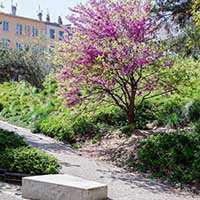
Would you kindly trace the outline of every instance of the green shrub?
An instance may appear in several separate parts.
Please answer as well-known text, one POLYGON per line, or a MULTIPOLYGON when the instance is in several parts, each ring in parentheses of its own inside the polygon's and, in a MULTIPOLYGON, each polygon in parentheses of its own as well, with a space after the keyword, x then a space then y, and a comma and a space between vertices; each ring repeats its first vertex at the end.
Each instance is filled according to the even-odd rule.
POLYGON ((100 141, 101 141, 101 140, 103 136, 104 135, 98 134, 96 134, 92 139, 92 144, 94 144, 100 141))
POLYGON ((193 121, 192 122, 196 121, 200 119, 200 97, 195 99, 189 104, 188 109, 188 115, 189 121, 193 121))
POLYGON ((28 146, 27 145, 23 138, 17 135, 12 132, 10 132, 0 129, 0 152, 5 151, 6 148, 15 148, 24 146, 28 146))
POLYGON ((10 132, 0 129, 0 168, 4 168, 11 172, 15 172, 22 173, 37 175, 38 174, 43 174, 58 173, 59 167, 59 163, 58 165, 57 159, 41 151, 28 146, 26 142, 24 141, 23 137, 19 136, 12 132, 10 132))
POLYGON ((36 121, 41 120, 47 117, 54 109, 52 106, 45 105, 47 106, 40 108, 35 108, 31 117, 32 122, 33 121, 36 121))
POLYGON ((77 135, 83 136, 88 135, 93 135, 99 132, 98 127, 94 125, 94 124, 91 120, 87 119, 85 118, 87 117, 79 117, 75 119, 75 121, 72 126, 73 130, 73 132, 77 135))
POLYGON ((176 128, 181 126, 185 124, 187 120, 185 116, 185 113, 183 113, 185 104, 187 103, 187 100, 182 97, 178 95, 177 95, 166 98, 163 98, 157 101, 157 108, 156 117, 157 125, 162 126, 170 127, 172 128, 176 128))
POLYGON ((6 168, 8 171, 12 172, 29 174, 34 175, 49 174, 53 174, 58 173, 59 168, 59 164, 57 163, 57 159, 56 159, 41 151, 30 147, 21 147, 14 149, 8 148, 2 156, 1 154, 0 161, 0 167, 6 168))
POLYGON ((40 125, 41 121, 39 120, 35 120, 31 125, 31 132, 34 133, 40 133, 41 132, 41 128, 40 125))
POLYGON ((128 124, 128 121, 126 113, 125 113, 119 109, 115 107, 109 107, 108 109, 102 108, 98 110, 94 116, 94 120, 93 118, 94 123, 102 123, 107 124, 111 126, 124 126, 128 124))
POLYGON ((136 114, 136 127, 139 129, 145 129, 147 124, 153 122, 156 118, 156 110, 153 104, 149 101, 144 101, 141 105, 137 107, 136 114))
POLYGON ((56 136, 57 139, 63 142, 68 143, 74 143, 75 141, 75 135, 73 130, 72 127, 68 126, 64 126, 62 130, 63 131, 58 132, 58 134, 56 136))
POLYGON ((193 130, 198 133, 200 134, 200 120, 196 121, 192 124, 192 126, 193 130))
POLYGON ((156 176, 168 178, 170 181, 182 183, 190 183, 194 181, 199 180, 200 176, 200 134, 195 133, 177 132, 171 133, 162 133, 155 136, 151 136, 147 139, 142 142, 140 146, 138 152, 139 166, 144 172, 149 170, 156 176))
POLYGON ((157 124, 163 126, 171 127, 174 128, 183 127, 192 122, 198 121, 200 118, 200 96, 194 96, 193 99, 189 98, 183 98, 182 96, 176 95, 157 102, 157 108, 158 106, 156 117, 157 115, 157 124))
POLYGON ((133 133, 133 127, 130 125, 125 125, 127 126, 122 126, 120 129, 120 131, 128 136, 131 136, 133 133))
POLYGON ((39 124, 37 124, 38 127, 37 128, 38 130, 46 135, 57 139, 63 142, 70 142, 70 143, 74 141, 74 134, 73 130, 71 126, 72 122, 66 117, 62 115, 60 116, 51 116, 51 115, 41 121, 39 124))

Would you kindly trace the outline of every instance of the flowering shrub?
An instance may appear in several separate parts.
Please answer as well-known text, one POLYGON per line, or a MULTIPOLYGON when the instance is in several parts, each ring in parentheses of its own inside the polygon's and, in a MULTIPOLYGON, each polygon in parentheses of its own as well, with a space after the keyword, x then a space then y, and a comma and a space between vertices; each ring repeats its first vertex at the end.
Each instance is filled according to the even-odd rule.
POLYGON ((73 34, 73 39, 65 42, 61 49, 60 54, 64 66, 59 76, 60 87, 64 88, 63 95, 67 102, 68 106, 73 106, 87 99, 91 100, 94 96, 96 100, 104 100, 112 102, 123 110, 127 114, 129 122, 135 127, 135 117, 136 109, 135 102, 137 97, 141 97, 140 103, 147 98, 153 97, 152 93, 157 89, 157 95, 173 90, 171 86, 168 82, 163 80, 163 75, 171 63, 167 61, 165 53, 157 37, 157 29, 156 18, 151 11, 151 1, 127 0, 112 1, 110 0, 91 0, 85 5, 80 5, 71 10, 75 13, 68 18, 77 29, 73 34))

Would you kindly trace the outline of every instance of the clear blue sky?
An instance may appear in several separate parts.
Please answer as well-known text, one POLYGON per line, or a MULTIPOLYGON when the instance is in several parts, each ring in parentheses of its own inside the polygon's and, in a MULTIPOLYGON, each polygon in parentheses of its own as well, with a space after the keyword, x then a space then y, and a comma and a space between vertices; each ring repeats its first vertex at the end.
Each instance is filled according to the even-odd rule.
MULTIPOLYGON (((17 3, 17 15, 32 18, 37 19, 37 13, 39 5, 43 11, 43 20, 46 19, 47 9, 48 9, 50 14, 51 20, 52 22, 56 22, 59 15, 60 15, 65 23, 67 23, 67 22, 64 17, 70 13, 68 9, 69 7, 73 7, 81 3, 85 3, 88 1, 86 0, 13 0, 13 4, 17 3)), ((3 9, 0 10, 7 13, 9 13, 11 12, 11 0, 0 0, 0 4, 2 2, 5 8, 3 9)))

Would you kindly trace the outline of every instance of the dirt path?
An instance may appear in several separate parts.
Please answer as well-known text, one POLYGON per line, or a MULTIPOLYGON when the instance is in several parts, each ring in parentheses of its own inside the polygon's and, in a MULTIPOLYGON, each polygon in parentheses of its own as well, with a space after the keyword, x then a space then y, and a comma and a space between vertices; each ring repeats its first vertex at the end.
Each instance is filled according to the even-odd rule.
MULTIPOLYGON (((98 161, 93 158, 89 158, 82 156, 79 152, 72 149, 69 145, 65 145, 50 138, 43 135, 37 134, 33 134, 27 129, 21 128, 2 121, 0 121, 0 128, 15 132, 22 136, 24 136, 29 144, 35 147, 45 151, 57 157, 62 165, 61 173, 65 173, 100 182, 108 184, 109 194, 109 198, 112 200, 194 200, 198 199, 200 200, 200 196, 195 196, 189 193, 177 191, 170 187, 160 183, 154 180, 145 178, 139 174, 133 173, 128 173, 125 171, 110 164, 104 162, 98 161)), ((0 199, 4 200, 6 194, 5 191, 0 188, 0 199)), ((6 200, 12 200, 12 196, 8 197, 6 200)), ((21 199, 18 194, 17 199, 21 199)))

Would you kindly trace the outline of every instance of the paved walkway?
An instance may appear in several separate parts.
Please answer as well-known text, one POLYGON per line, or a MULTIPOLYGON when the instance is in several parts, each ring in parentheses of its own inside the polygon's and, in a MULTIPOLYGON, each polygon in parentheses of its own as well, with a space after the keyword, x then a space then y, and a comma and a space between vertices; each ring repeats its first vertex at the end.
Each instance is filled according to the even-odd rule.
MULTIPOLYGON (((108 185, 109 199, 112 200, 194 200, 198 199, 200 200, 200 196, 194 196, 189 193, 185 192, 179 192, 169 187, 154 180, 148 179, 138 174, 134 173, 128 173, 125 171, 110 164, 94 160, 94 159, 81 156, 79 152, 74 150, 67 145, 56 141, 54 139, 38 134, 32 134, 28 129, 20 128, 2 121, 0 121, 0 128, 15 132, 22 136, 24 136, 29 144, 35 147, 45 151, 57 157, 62 165, 61 173, 65 173, 96 181, 107 184, 108 185)), ((17 194, 11 192, 9 194, 0 188, 0 199, 5 200, 12 200, 14 195, 16 200, 21 200, 17 194)))
POLYGON ((22 200, 21 195, 21 191, 19 186, 14 185, 0 182, 0 200, 22 200))

